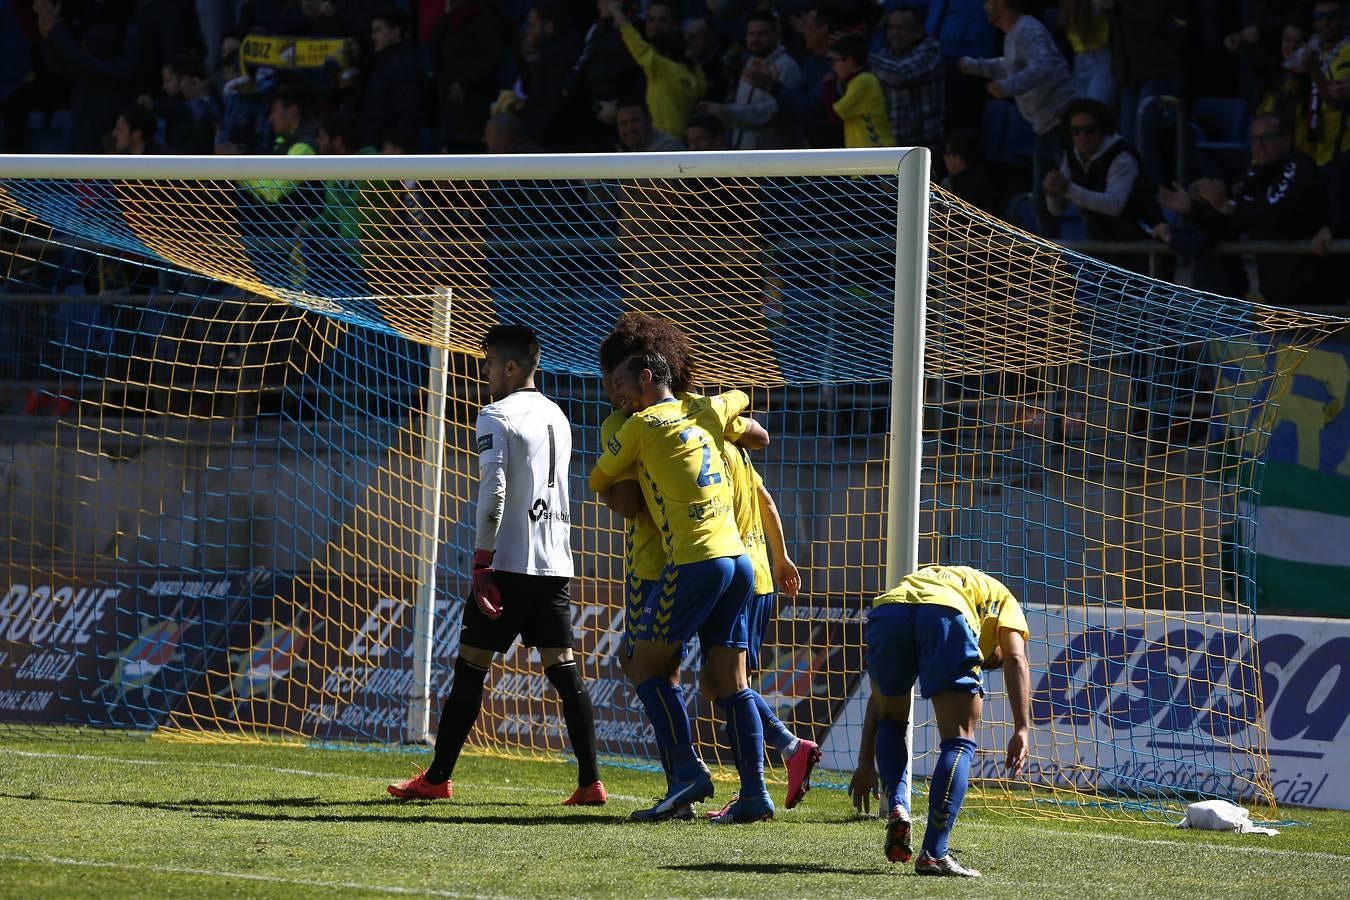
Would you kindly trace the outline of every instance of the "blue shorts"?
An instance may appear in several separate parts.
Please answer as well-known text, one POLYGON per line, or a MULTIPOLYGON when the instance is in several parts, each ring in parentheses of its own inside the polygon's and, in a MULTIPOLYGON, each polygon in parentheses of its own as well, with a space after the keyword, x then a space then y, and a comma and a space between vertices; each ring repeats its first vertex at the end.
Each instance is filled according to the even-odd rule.
POLYGON ((921 696, 926 699, 945 691, 984 695, 980 672, 981 658, 977 640, 965 616, 957 609, 934 603, 887 603, 872 608, 868 614, 865 629, 867 670, 876 690, 889 697, 906 696, 917 679, 921 696))
POLYGON ((722 557, 690 564, 668 565, 660 581, 653 584, 633 630, 634 640, 646 640, 682 645, 697 634, 703 647, 724 646, 745 649, 748 641, 745 613, 753 586, 753 571, 748 557, 743 554, 736 557, 722 557))
POLYGON ((748 636, 747 657, 747 671, 753 673, 759 671, 761 645, 774 609, 776 596, 774 593, 752 595, 746 611, 748 636))

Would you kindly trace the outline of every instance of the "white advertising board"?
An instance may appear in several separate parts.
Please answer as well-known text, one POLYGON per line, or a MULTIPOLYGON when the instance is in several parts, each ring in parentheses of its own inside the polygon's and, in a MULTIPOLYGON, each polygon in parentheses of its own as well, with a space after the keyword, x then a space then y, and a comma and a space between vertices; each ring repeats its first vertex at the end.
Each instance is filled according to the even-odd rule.
MULTIPOLYGON (((1269 749, 1273 791, 1279 804, 1350 809, 1350 620, 1268 617, 1256 619, 1256 646, 1240 635, 1237 618, 1156 610, 1102 611, 1089 621, 1080 610, 1047 607, 1026 610, 1032 636, 1029 648, 1033 694, 1030 780, 1040 783, 1129 790, 1160 786, 1236 799, 1249 792, 1240 773, 1251 771, 1263 741, 1269 749), (1256 649, 1265 704, 1264 722, 1257 721, 1251 672, 1242 662, 1256 649)), ((854 768, 867 692, 866 681, 844 706, 824 745, 823 766, 847 772, 854 768)), ((915 774, 929 775, 939 737, 930 724, 915 727, 915 774)), ((1000 673, 989 675, 985 721, 1010 721, 1000 673)), ((1002 770, 1002 747, 983 746, 972 775, 995 776, 1002 770)), ((980 734, 986 743, 1007 733, 991 727, 980 734)), ((918 701, 917 720, 931 718, 926 702, 918 701)))

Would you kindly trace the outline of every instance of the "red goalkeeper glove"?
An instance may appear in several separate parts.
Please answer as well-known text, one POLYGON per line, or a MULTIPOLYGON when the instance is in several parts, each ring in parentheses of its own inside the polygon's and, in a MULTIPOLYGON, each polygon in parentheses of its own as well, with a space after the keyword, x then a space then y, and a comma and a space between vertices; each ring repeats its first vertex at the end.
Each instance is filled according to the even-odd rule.
POLYGON ((477 548, 473 554, 472 569, 472 587, 473 599, 482 613, 490 619, 498 619, 503 611, 500 594, 493 577, 495 571, 492 567, 495 551, 477 548))

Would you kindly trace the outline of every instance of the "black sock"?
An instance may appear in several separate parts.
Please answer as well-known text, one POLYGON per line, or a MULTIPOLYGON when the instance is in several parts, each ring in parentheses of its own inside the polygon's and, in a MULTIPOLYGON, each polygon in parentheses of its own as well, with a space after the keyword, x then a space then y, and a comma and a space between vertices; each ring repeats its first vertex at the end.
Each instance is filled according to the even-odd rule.
POLYGON ((458 657, 454 666, 454 678, 450 693, 444 704, 438 725, 434 758, 426 773, 426 781, 438 784, 450 779, 463 746, 476 721, 481 709, 484 685, 488 670, 480 668, 458 657))
POLYGON ((582 682, 577 664, 574 660, 547 667, 544 672, 562 699, 564 717, 573 751, 579 766, 578 783, 581 788, 599 781, 597 766, 593 706, 582 682))

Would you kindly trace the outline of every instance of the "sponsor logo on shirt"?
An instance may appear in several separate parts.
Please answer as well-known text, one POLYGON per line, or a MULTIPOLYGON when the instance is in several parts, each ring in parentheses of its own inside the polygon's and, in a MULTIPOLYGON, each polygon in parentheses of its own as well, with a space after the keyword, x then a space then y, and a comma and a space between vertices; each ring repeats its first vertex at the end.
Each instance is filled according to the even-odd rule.
POLYGON ((570 514, 565 510, 551 511, 546 500, 540 498, 535 500, 528 512, 528 516, 532 522, 543 522, 556 521, 566 524, 570 524, 570 514))
POLYGON ((479 453, 492 449, 493 445, 493 435, 489 433, 477 437, 477 449, 479 453))

